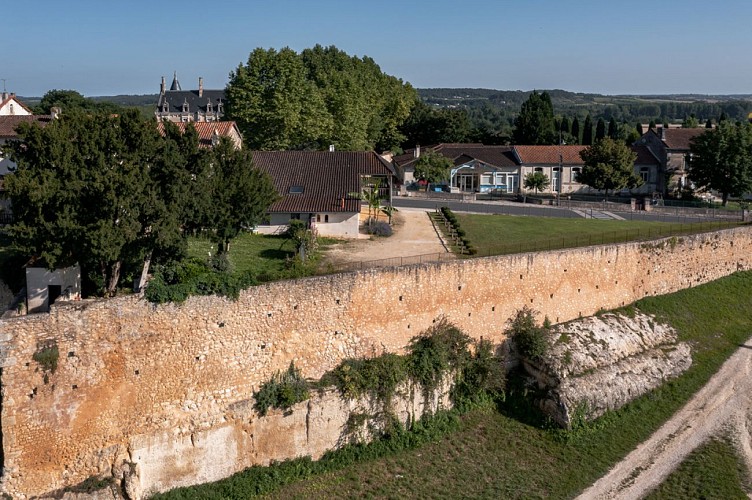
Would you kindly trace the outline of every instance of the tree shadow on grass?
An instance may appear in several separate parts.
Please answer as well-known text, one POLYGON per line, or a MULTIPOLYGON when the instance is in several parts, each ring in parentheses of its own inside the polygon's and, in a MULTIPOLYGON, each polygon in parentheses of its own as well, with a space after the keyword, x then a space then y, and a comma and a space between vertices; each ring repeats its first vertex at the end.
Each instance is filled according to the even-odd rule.
POLYGON ((265 259, 284 260, 290 257, 294 256, 294 252, 287 250, 279 248, 280 249, 267 249, 263 250, 258 254, 265 259))
POLYGON ((552 427, 553 425, 551 421, 539 408, 534 402, 542 396, 535 386, 531 386, 527 381, 530 377, 521 369, 519 368, 512 371, 508 374, 506 392, 504 401, 499 404, 498 409, 500 413, 509 418, 530 426, 543 429, 552 427))

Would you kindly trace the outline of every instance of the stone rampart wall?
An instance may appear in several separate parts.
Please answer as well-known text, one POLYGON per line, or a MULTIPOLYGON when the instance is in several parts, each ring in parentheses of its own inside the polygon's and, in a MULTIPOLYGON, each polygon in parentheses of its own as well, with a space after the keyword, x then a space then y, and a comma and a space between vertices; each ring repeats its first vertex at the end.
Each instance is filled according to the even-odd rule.
MULTIPOLYGON (((237 408, 252 404, 253 391, 293 360, 306 377, 317 378, 346 358, 402 350, 409 340, 442 314, 472 336, 502 341, 507 320, 522 306, 530 306, 557 323, 629 303, 645 296, 669 293, 752 267, 752 231, 746 227, 714 233, 647 243, 633 243, 381 269, 267 284, 244 291, 236 302, 217 297, 195 297, 180 305, 154 306, 135 296, 55 305, 50 313, 0 321, 0 364, 2 368, 2 444, 5 467, 1 485, 8 493, 36 495, 77 483, 94 474, 109 474, 124 462, 148 465, 149 475, 156 477, 160 455, 168 456, 203 433, 225 432, 222 470, 226 472, 247 466, 248 427, 258 418, 251 412, 237 418, 237 408), (57 345, 60 355, 57 371, 45 374, 32 355, 49 342, 57 345)), ((196 475, 196 462, 181 463, 181 451, 174 458, 181 467, 169 465, 172 474, 196 475)), ((253 459, 259 463, 278 458, 270 445, 268 454, 256 452, 253 459)), ((217 458, 208 452, 204 464, 216 464, 217 458)))

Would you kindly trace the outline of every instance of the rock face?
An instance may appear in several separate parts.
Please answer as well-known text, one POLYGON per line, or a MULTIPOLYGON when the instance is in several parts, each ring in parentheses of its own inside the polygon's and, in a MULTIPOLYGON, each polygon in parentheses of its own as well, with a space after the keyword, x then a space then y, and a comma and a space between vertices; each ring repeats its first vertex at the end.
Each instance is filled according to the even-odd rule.
POLYGON ((657 323, 651 316, 637 312, 633 317, 617 314, 608 314, 581 319, 555 327, 553 344, 545 359, 538 362, 524 361, 525 369, 536 378, 539 388, 547 391, 540 403, 542 410, 559 424, 567 428, 580 419, 591 420, 610 410, 616 409, 681 374, 691 366, 690 347, 685 343, 677 341, 677 334, 671 327, 657 323))

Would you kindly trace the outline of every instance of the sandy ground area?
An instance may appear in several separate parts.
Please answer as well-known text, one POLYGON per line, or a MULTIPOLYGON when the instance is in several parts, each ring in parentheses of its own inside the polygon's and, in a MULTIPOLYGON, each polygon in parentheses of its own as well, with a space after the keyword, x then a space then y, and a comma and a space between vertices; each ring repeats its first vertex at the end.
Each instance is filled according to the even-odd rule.
POLYGON ((752 337, 733 354, 703 388, 678 412, 646 441, 642 443, 603 477, 580 495, 580 499, 631 499, 640 498, 662 483, 669 474, 698 446, 713 435, 729 431, 747 465, 752 467, 752 445, 750 441, 750 419, 752 415, 752 337))
MULTIPOLYGON (((360 239, 343 242, 325 250, 323 257, 324 264, 330 263, 335 265, 366 261, 374 261, 388 259, 397 261, 398 266, 400 257, 404 258, 432 254, 441 254, 441 260, 453 258, 453 254, 448 253, 442 244, 428 216, 427 210, 421 209, 401 208, 399 212, 394 214, 393 235, 389 237, 371 237, 363 234, 360 239)), ((411 263, 409 259, 404 259, 406 263, 411 263)))

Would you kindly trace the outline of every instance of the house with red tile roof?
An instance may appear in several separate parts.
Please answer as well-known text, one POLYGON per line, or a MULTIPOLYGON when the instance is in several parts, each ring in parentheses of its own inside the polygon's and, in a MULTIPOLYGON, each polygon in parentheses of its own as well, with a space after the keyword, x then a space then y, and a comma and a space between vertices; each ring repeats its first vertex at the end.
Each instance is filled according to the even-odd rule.
MULTIPOLYGON (((577 176, 583 167, 584 163, 580 155, 587 147, 582 145, 545 145, 527 146, 522 145, 513 147, 513 152, 516 160, 520 167, 520 175, 524 183, 524 178, 531 173, 541 172, 547 176, 550 182, 549 186, 542 192, 565 194, 580 194, 597 193, 597 191, 577 181, 577 176)), ((660 163, 645 146, 630 146, 636 156, 634 171, 643 181, 642 185, 629 191, 634 194, 652 194, 656 189, 659 178, 659 169, 660 163)))
POLYGON ((251 154, 256 167, 269 174, 280 197, 268 210, 269 222, 255 229, 262 233, 280 233, 293 218, 305 221, 317 230, 319 235, 347 238, 358 238, 360 224, 365 222, 361 198, 353 194, 361 193, 364 188, 372 188, 380 181, 384 198, 388 199, 393 181, 393 171, 388 163, 374 152, 302 151, 256 151, 251 154))
POLYGON ((17 99, 15 94, 3 91, 0 95, 0 116, 16 116, 33 115, 33 113, 30 109, 17 99))
MULTIPOLYGON (((183 134, 187 126, 194 127, 198 135, 200 148, 211 148, 218 142, 221 137, 228 137, 235 145, 237 149, 242 148, 242 137, 238 128, 234 121, 214 121, 210 122, 179 122, 173 123, 183 134)), ((164 122, 159 122, 157 125, 160 134, 165 135, 165 127, 164 122)))
POLYGON ((678 193, 689 184, 687 173, 687 156, 690 151, 690 144, 692 139, 707 131, 707 128, 659 128, 649 130, 634 144, 644 146, 660 161, 660 171, 656 190, 665 194, 678 193))

